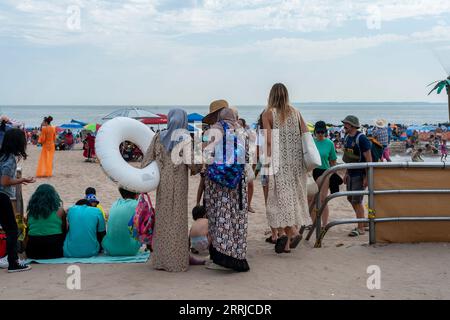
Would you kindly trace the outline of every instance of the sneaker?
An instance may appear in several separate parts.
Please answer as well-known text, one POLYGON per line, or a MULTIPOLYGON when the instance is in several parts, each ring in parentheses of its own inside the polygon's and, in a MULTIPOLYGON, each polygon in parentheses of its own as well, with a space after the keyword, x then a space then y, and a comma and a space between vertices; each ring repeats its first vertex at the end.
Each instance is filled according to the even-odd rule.
POLYGON ((9 265, 7 258, 9 256, 6 256, 0 259, 0 269, 7 269, 9 265))
POLYGON ((8 273, 13 273, 18 272, 27 271, 31 269, 31 266, 27 265, 22 262, 17 262, 16 265, 8 267, 8 273))
MULTIPOLYGON (((8 258, 8 256, 4 256, 6 257, 0 258, 0 269, 8 269, 9 265, 8 258)), ((25 264, 24 260, 20 259, 19 260, 19 264, 25 264)))

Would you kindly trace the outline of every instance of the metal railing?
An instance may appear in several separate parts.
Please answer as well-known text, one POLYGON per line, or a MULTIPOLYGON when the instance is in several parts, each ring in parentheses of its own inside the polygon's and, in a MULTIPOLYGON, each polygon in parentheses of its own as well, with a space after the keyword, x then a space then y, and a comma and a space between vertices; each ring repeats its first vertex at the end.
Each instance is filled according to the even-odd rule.
POLYGON ((310 239, 314 230, 316 233, 316 239, 315 248, 321 247, 323 239, 330 228, 339 225, 348 224, 369 223, 369 244, 376 244, 376 223, 392 222, 419 221, 430 221, 434 222, 439 221, 446 221, 450 222, 450 217, 435 216, 423 217, 402 217, 376 218, 373 210, 375 202, 375 195, 398 194, 450 194, 450 189, 416 189, 374 190, 374 168, 421 168, 444 169, 450 169, 450 166, 445 163, 392 162, 385 163, 383 162, 375 162, 371 163, 351 163, 334 166, 323 173, 319 186, 319 190, 314 199, 314 204, 315 217, 312 228, 309 231, 306 240, 310 239), (369 206, 368 218, 349 219, 330 222, 322 229, 322 214, 325 208, 332 199, 345 196, 357 196, 359 195, 368 196, 368 208, 369 206), (367 172, 368 185, 367 190, 338 192, 327 196, 322 204, 321 202, 321 192, 328 192, 328 190, 322 190, 325 181, 333 174, 339 171, 349 169, 365 169, 367 172))

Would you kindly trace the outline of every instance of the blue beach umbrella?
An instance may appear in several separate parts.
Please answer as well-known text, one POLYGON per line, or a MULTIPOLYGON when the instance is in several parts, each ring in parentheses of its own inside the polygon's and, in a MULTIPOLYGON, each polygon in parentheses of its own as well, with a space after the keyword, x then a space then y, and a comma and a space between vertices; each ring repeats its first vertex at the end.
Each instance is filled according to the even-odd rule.
POLYGON ((87 123, 80 121, 72 119, 71 122, 72 123, 79 124, 84 127, 85 126, 88 124, 89 123, 87 123))
POLYGON ((59 127, 59 128, 64 129, 80 130, 83 129, 83 126, 77 123, 71 123, 67 124, 64 124, 60 126, 59 127))
POLYGON ((192 113, 188 115, 188 122, 190 123, 197 122, 201 122, 203 120, 204 116, 200 114, 196 113, 192 113))
POLYGON ((196 127, 191 125, 188 125, 188 131, 190 132, 194 132, 199 130, 200 129, 196 127))

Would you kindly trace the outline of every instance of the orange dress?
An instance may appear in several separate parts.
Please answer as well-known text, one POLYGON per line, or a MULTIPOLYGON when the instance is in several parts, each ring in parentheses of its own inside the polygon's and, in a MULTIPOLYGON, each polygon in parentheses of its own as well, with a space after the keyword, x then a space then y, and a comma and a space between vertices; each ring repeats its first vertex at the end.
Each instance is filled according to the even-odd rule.
POLYGON ((40 157, 36 174, 37 177, 52 177, 53 161, 55 151, 56 131, 55 127, 49 126, 43 126, 42 129, 41 134, 39 138, 39 142, 42 146, 42 149, 40 157))

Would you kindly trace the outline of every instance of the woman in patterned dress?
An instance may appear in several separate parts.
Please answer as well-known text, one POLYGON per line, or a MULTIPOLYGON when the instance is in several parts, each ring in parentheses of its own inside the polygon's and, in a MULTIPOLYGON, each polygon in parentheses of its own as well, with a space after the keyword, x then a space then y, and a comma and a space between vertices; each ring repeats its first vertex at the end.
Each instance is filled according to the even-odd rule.
POLYGON ((268 185, 269 189, 266 210, 268 221, 271 228, 277 229, 280 236, 276 241, 275 248, 276 253, 289 253, 291 248, 295 248, 302 239, 297 227, 309 224, 310 219, 307 198, 307 172, 303 160, 303 149, 301 137, 301 132, 308 132, 306 125, 298 111, 290 105, 287 88, 283 84, 279 83, 273 86, 270 93, 267 108, 263 114, 263 125, 266 130, 267 152, 273 172, 269 177, 268 185))
POLYGON ((179 163, 173 163, 171 155, 173 151, 182 150, 185 144, 189 144, 187 147, 190 148, 190 140, 186 138, 180 142, 172 141, 172 134, 179 129, 187 129, 188 125, 187 115, 185 111, 180 109, 172 109, 168 115, 168 129, 155 135, 151 144, 143 160, 142 167, 145 167, 153 161, 157 162, 160 172, 161 179, 157 190, 155 212, 156 210, 155 226, 153 242, 153 248, 152 261, 154 269, 165 270, 171 272, 181 272, 187 270, 190 262, 189 251, 188 228, 188 168, 186 158, 187 154, 183 154, 183 162, 179 163))
MULTIPOLYGON (((250 268, 246 259, 247 247, 248 212, 247 197, 247 186, 245 173, 237 189, 231 189, 212 181, 206 174, 205 181, 204 201, 209 221, 209 234, 211 242, 210 249, 210 257, 213 262, 207 268, 221 270, 233 270, 239 272, 249 271, 250 268)), ((230 130, 239 129, 238 120, 234 112, 229 108, 224 108, 218 113, 217 122, 210 128, 219 130, 224 134, 222 122, 226 123, 230 130)), ((222 140, 220 140, 218 145, 222 149, 222 140)))

